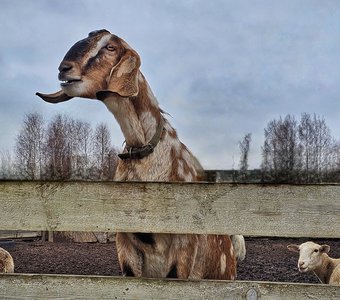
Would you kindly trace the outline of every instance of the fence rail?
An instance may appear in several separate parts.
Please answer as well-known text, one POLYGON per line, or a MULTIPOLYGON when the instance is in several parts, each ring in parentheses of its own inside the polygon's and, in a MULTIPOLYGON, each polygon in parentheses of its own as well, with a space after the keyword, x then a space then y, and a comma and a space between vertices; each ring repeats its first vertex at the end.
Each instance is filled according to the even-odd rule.
MULTIPOLYGON (((0 230, 99 231, 154 232, 183 233, 243 234, 249 236, 309 237, 340 238, 340 185, 271 185, 249 184, 204 183, 90 182, 48 182, 0 181, 0 230)), ((133 298, 164 299, 172 298, 205 299, 274 299, 308 299, 312 297, 320 299, 340 299, 340 286, 234 281, 192 281, 137 279, 113 277, 85 276, 39 275, 18 274, 16 275, 1 275, 0 280, 0 298, 32 298, 39 299, 78 298, 129 299, 133 298)))
POLYGON ((28 231, 18 230, 14 231, 10 230, 8 231, 0 230, 0 240, 3 239, 27 239, 40 238, 42 235, 41 231, 28 231))
POLYGON ((18 275, 12 275, 0 276, 0 298, 3 299, 81 299, 155 299, 159 300, 164 299, 213 299, 247 299, 251 300, 260 299, 299 299, 328 299, 339 299, 340 294, 339 287, 334 286, 307 284, 263 282, 235 281, 217 281, 207 280, 197 281, 175 280, 139 279, 134 278, 93 276, 59 275, 20 274, 18 275))
POLYGON ((340 185, 277 185, 206 183, 174 183, 78 182, 54 182, 0 181, 0 230, 28 230, 39 231, 43 230, 58 231, 100 231, 147 232, 236 234, 241 233, 248 236, 319 237, 338 238, 340 233, 340 185))

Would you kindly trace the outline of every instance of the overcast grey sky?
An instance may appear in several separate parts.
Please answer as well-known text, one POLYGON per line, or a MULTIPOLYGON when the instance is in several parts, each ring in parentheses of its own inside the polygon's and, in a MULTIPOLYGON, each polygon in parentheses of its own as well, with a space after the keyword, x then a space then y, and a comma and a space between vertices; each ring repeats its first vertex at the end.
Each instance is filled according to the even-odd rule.
POLYGON ((248 0, 194 1, 126 0, 122 1, 68 0, 49 1, 45 0, 0 0, 0 149, 11 148, 26 113, 38 112, 44 115, 47 120, 57 113, 65 113, 69 116, 93 123, 106 122, 111 127, 114 145, 120 146, 124 139, 115 120, 101 103, 94 100, 78 99, 56 105, 45 103, 33 94, 37 91, 46 93, 58 91, 57 67, 68 49, 77 41, 85 37, 91 31, 104 28, 123 38, 140 54, 142 61, 142 70, 163 109, 172 115, 170 121, 177 130, 181 139, 194 153, 207 169, 217 168, 222 169, 237 168, 239 161, 238 143, 247 132, 252 133, 252 139, 249 163, 252 168, 260 166, 263 131, 269 121, 280 116, 293 113, 298 119, 303 112, 324 116, 335 138, 340 139, 340 1, 334 0, 248 0))

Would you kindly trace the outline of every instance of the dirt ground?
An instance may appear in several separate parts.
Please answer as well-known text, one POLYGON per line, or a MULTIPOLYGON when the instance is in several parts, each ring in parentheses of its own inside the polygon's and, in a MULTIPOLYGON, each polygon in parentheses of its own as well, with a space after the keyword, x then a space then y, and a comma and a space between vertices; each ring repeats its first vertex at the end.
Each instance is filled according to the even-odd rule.
MULTIPOLYGON (((115 245, 114 243, 103 244, 95 243, 53 243, 37 241, 16 241, 14 248, 8 249, 12 255, 15 262, 15 272, 22 273, 67 274, 100 275, 121 275, 117 259, 115 245)), ((250 238, 246 238, 247 254, 246 259, 238 265, 238 280, 267 281, 311 283, 319 283, 314 274, 300 274, 297 269, 297 264, 298 254, 289 252, 286 247, 289 243, 299 243, 307 241, 308 239, 251 238, 250 238)), ((320 244, 328 243, 331 247, 330 256, 336 257, 340 257, 340 239, 314 239, 314 241, 320 244)))

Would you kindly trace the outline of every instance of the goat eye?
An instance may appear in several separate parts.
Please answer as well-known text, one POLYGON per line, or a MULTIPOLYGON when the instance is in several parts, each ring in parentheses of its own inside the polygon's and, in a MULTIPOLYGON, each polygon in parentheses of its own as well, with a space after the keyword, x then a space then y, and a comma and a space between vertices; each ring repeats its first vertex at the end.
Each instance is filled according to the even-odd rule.
POLYGON ((110 51, 115 51, 115 47, 112 45, 108 44, 107 46, 106 44, 106 49, 110 51))

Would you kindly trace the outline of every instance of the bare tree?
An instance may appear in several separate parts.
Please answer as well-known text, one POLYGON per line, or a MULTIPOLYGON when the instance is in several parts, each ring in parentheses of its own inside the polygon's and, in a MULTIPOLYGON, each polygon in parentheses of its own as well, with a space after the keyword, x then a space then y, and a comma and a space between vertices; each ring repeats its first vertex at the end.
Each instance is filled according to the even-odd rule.
POLYGON ((19 176, 25 178, 33 180, 41 178, 42 170, 42 157, 44 133, 44 123, 43 119, 41 115, 37 113, 32 113, 26 115, 23 122, 23 125, 17 137, 16 142, 15 150, 16 154, 16 169, 18 170, 19 176))
POLYGON ((302 157, 303 155, 302 165, 301 176, 302 174, 303 181, 308 182, 310 181, 310 170, 312 167, 312 148, 314 136, 314 130, 311 118, 309 114, 303 113, 305 114, 302 114, 300 123, 298 128, 299 134, 300 143, 302 148, 302 157))
POLYGON ((25 116, 22 127, 16 138, 15 152, 16 156, 15 165, 10 160, 11 156, 9 151, 1 151, 0 156, 0 177, 8 176, 10 171, 11 176, 18 174, 19 178, 32 179, 59 179, 63 180, 72 179, 82 179, 111 180, 115 171, 117 162, 117 153, 115 149, 111 144, 110 132, 105 124, 99 124, 94 132, 89 123, 73 119, 65 115, 58 114, 50 121, 46 125, 43 120, 42 116, 37 113, 32 113, 25 116))
POLYGON ((304 113, 301 117, 301 121, 299 127, 299 137, 303 155, 302 173, 304 182, 318 182, 322 181, 322 177, 327 174, 332 163, 332 153, 334 150, 330 131, 324 119, 314 114, 312 118, 309 114, 304 113))
POLYGON ((92 131, 91 127, 89 123, 78 120, 68 119, 68 123, 66 127, 67 133, 68 147, 70 148, 72 169, 72 179, 89 179, 89 170, 91 167, 91 147, 92 131))
POLYGON ((332 140, 330 130, 326 124, 325 120, 322 118, 314 116, 315 130, 314 141, 315 139, 313 155, 314 153, 314 165, 315 165, 314 169, 316 174, 315 178, 317 182, 321 182, 324 175, 328 173, 328 167, 330 163, 329 158, 330 160, 331 144, 332 140))
POLYGON ((340 172, 340 144, 339 140, 337 143, 335 140, 334 145, 334 170, 335 170, 340 172))
POLYGON ((297 129, 297 123, 294 117, 288 114, 283 120, 280 116, 279 121, 275 120, 269 122, 265 131, 265 141, 262 150, 262 169, 269 175, 272 180, 279 182, 289 182, 296 181, 297 173, 300 163, 300 150, 298 142, 297 129))
POLYGON ((268 180, 291 182, 319 182, 327 180, 336 172, 337 151, 338 143, 332 139, 330 131, 324 119, 315 115, 311 116, 305 113, 301 115, 301 118, 299 125, 292 116, 288 115, 284 119, 274 120, 270 122, 265 130, 265 141, 262 150, 262 170, 268 180))
POLYGON ((249 153, 251 138, 251 133, 247 133, 239 143, 240 157, 239 168, 242 179, 245 179, 247 170, 248 170, 248 161, 249 153))
POLYGON ((97 178, 100 180, 108 180, 112 179, 115 169, 116 161, 117 157, 115 149, 111 145, 111 138, 109 130, 106 124, 100 123, 96 128, 94 133, 93 142, 93 151, 95 160, 95 164, 97 172, 97 178))
POLYGON ((332 182, 339 182, 340 180, 340 142, 337 141, 333 139, 331 143, 328 159, 328 164, 327 171, 324 175, 323 181, 332 182))
POLYGON ((15 176, 12 158, 11 152, 7 149, 8 150, 1 150, 0 153, 0 179, 13 179, 15 176))
POLYGON ((68 134, 70 130, 69 129, 69 118, 65 116, 59 114, 50 122, 47 129, 45 147, 45 152, 47 166, 46 167, 46 173, 45 175, 46 179, 70 179, 72 174, 72 154, 71 139, 68 134))

